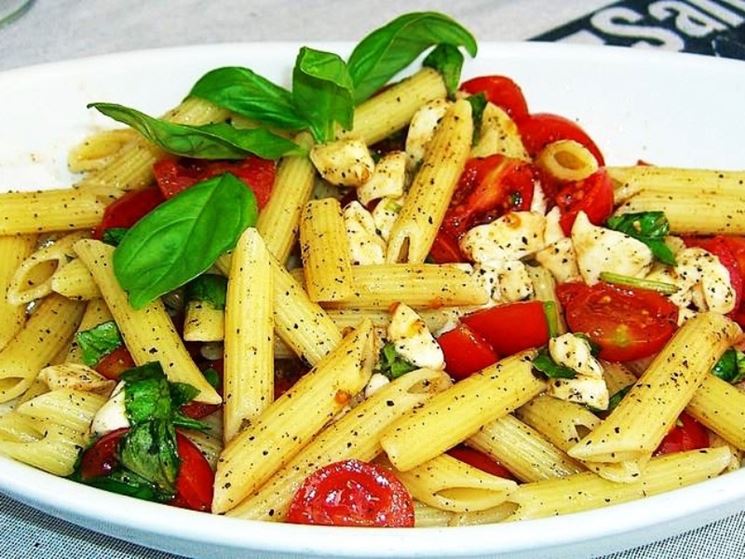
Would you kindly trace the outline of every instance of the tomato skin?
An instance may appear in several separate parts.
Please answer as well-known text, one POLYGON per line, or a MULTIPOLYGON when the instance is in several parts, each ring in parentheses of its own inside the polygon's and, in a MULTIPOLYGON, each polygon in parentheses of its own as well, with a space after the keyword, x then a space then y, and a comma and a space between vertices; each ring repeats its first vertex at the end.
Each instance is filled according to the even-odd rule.
POLYGON ((461 380, 482 369, 496 362, 500 358, 489 343, 464 324, 459 324, 456 328, 445 333, 438 337, 437 341, 443 351, 446 364, 446 370, 450 376, 457 380, 461 380))
POLYGON ((613 194, 613 186, 610 177, 605 169, 601 169, 586 179, 566 184, 556 195, 554 200, 561 211, 560 224, 565 234, 570 237, 573 224, 579 211, 584 211, 590 222, 596 225, 602 225, 613 212, 614 199, 613 194))
POLYGON ((655 452, 655 455, 659 455, 694 450, 710 447, 708 433, 704 426, 688 414, 684 412, 677 418, 681 425, 675 425, 666 435, 655 452))
POLYGON ((499 356, 509 356, 524 350, 545 345, 549 339, 549 329, 543 303, 539 301, 528 301, 508 304, 475 312, 462 318, 461 321, 488 342, 499 356))
POLYGON ((461 84, 460 90, 471 94, 483 93, 487 100, 505 111, 513 120, 517 122, 525 118, 528 114, 528 108, 521 89, 514 81, 507 77, 498 75, 492 75, 473 78, 461 84))
POLYGON ((105 208, 101 224, 94 231, 95 239, 101 239, 106 230, 112 228, 130 228, 143 217, 166 200, 159 190, 153 187, 149 187, 144 189, 128 192, 105 208))
POLYGON ((718 257, 719 261, 728 271, 730 278, 730 283, 735 293, 735 305, 733 310, 727 315, 733 318, 737 316, 743 301, 743 291, 744 287, 743 276, 744 269, 740 265, 741 258, 745 262, 745 240, 734 237, 717 236, 709 238, 700 238, 688 237, 683 239, 687 247, 698 247, 703 249, 718 257), (739 257, 735 255, 735 251, 738 251, 739 257))
POLYGON ((440 264, 462 262, 467 262, 467 258, 461 253, 457 240, 440 228, 431 248, 429 256, 435 263, 440 264))
POLYGON ((560 116, 548 113, 535 113, 517 122, 519 131, 524 145, 529 154, 532 158, 536 157, 545 146, 558 140, 573 140, 581 144, 591 152, 601 168, 604 164, 604 159, 601 152, 587 133, 573 121, 560 116))
POLYGON ((100 360, 98 364, 95 366, 95 370, 107 378, 113 380, 118 380, 120 375, 125 371, 136 366, 132 356, 124 344, 100 360))
POLYGON ((88 480, 108 475, 112 473, 119 463, 118 454, 119 445, 122 439, 128 431, 128 428, 122 428, 106 434, 95 442, 92 446, 85 451, 82 456, 80 466, 80 473, 83 480, 88 480))
POLYGON ((166 158, 159 161, 154 165, 153 170, 158 187, 165 198, 171 198, 196 183, 224 173, 231 173, 244 182, 255 194, 259 208, 263 208, 268 201, 272 191, 276 172, 275 162, 249 155, 246 159, 239 161, 210 161, 181 158, 166 158))
POLYGON ((413 500, 404 486, 389 470, 376 465, 354 460, 345 460, 324 466, 306 478, 302 485, 294 495, 288 511, 287 521, 293 523, 344 526, 414 527, 413 500))
POLYGON ((459 445, 447 451, 447 454, 474 467, 492 475, 517 481, 511 472, 500 463, 487 455, 479 451, 463 445, 459 445))
POLYGON ((526 162, 496 154, 488 157, 471 159, 467 162, 449 207, 440 228, 457 241, 473 225, 488 223, 510 211, 522 211, 530 209, 534 188, 537 183, 537 175, 533 166, 526 162))
POLYGON ((566 321, 571 331, 584 333, 601 348, 599 355, 602 359, 622 362, 647 357, 656 353, 668 342, 677 329, 678 308, 662 295, 653 291, 600 283, 590 286, 580 282, 560 284, 557 288, 557 294, 564 309, 566 321))
POLYGON ((185 435, 178 432, 176 434, 178 454, 181 462, 175 484, 176 488, 176 496, 171 503, 172 505, 199 511, 210 512, 213 496, 214 472, 202 453, 185 435))

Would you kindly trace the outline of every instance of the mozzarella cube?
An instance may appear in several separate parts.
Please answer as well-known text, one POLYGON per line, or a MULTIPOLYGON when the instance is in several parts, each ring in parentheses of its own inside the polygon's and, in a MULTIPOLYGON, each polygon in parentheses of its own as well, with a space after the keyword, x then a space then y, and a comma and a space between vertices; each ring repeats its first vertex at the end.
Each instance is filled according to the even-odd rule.
POLYGON ((511 212, 488 224, 477 226, 469 230, 460 240, 460 249, 473 261, 479 263, 498 263, 506 261, 514 261, 533 254, 544 247, 545 216, 530 212, 511 212))
POLYGON ((652 251, 643 243, 621 232, 593 225, 589 220, 584 212, 579 212, 572 229, 571 236, 577 258, 579 270, 585 282, 590 285, 596 284, 602 272, 609 272, 634 277, 644 277, 649 272, 653 259, 652 251))
POLYGON ((92 435, 96 437, 100 437, 118 429, 130 427, 130 423, 127 417, 125 403, 125 396, 124 383, 120 382, 114 390, 110 398, 98 411, 93 418, 90 429, 92 435))
POLYGON ((561 212, 557 206, 554 206, 545 217, 546 220, 544 234, 544 241, 547 246, 555 243, 567 237, 566 236, 560 224, 561 212))
POLYGON ((387 242, 389 240, 390 234, 404 204, 405 196, 397 198, 386 197, 381 200, 372 211, 372 215, 377 233, 387 242))
POLYGON ((609 394, 607 386, 604 380, 590 377, 578 377, 574 379, 553 379, 548 382, 547 387, 547 393, 555 398, 567 401, 590 406, 600 410, 606 410, 609 405, 609 394))
POLYGON ((418 367, 439 370, 445 369, 444 355, 439 345, 423 320, 414 310, 404 304, 400 303, 396 307, 388 327, 388 339, 394 346, 399 355, 410 363, 418 367))
POLYGON ((386 243, 377 234, 373 216, 362 205, 355 201, 347 205, 343 210, 343 217, 350 249, 350 257, 353 265, 362 265, 383 264, 385 260, 386 243))
POLYGON ((576 256, 571 238, 564 238, 535 254, 535 258, 538 263, 549 271, 559 283, 563 283, 579 279, 579 271, 576 256))
POLYGON ((693 300, 693 304, 700 310, 709 310, 723 314, 727 314, 734 309, 736 294, 731 284, 728 270, 722 264, 718 257, 703 249, 695 247, 682 250, 677 257, 676 273, 689 285, 692 281, 695 285, 691 287, 693 300))
POLYGON ((356 189, 357 197, 363 205, 367 206, 371 201, 385 197, 391 197, 395 198, 400 197, 403 193, 406 180, 406 153, 401 151, 395 151, 387 154, 380 159, 376 165, 372 177, 366 182, 356 189))
POLYGON ((408 160, 407 164, 410 170, 413 170, 424 158, 428 144, 431 140, 438 125, 449 109, 452 103, 444 99, 436 99, 425 104, 413 115, 408 129, 405 147, 408 160))
POLYGON ((364 390, 364 394, 365 398, 368 398, 391 382, 385 375, 378 373, 374 373, 370 378, 364 390))
POLYGON ((590 343, 584 338, 571 333, 567 333, 560 336, 553 338, 549 341, 549 352, 553 360, 557 363, 573 370, 579 375, 596 378, 602 378, 603 374, 603 369, 598 360, 592 355, 590 343))
POLYGON ((310 158, 320 175, 329 183, 339 186, 359 187, 372 177, 375 165, 367 146, 363 141, 356 139, 346 139, 317 145, 313 147, 310 153, 310 158))

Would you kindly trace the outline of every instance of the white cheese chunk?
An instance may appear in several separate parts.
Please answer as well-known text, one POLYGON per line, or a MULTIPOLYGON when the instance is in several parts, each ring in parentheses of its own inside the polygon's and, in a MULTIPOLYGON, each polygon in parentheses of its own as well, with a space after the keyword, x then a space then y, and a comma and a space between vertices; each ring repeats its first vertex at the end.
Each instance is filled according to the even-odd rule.
POLYGON ((547 393, 552 396, 559 399, 580 404, 588 405, 601 410, 607 410, 609 403, 609 394, 607 386, 604 380, 590 377, 578 377, 574 379, 553 379, 548 382, 547 389, 547 393))
POLYGON ((357 197, 363 205, 367 206, 371 201, 385 197, 391 197, 395 198, 399 197, 403 194, 406 180, 406 167, 407 157, 405 152, 399 151, 395 151, 387 154, 381 158, 375 166, 375 169, 371 178, 356 189, 357 197))
POLYGON ((476 264, 473 268, 472 274, 494 303, 509 303, 529 299, 534 293, 534 287, 526 266, 519 259, 497 263, 491 262, 483 264, 476 264))
POLYGON ((535 258, 538 263, 549 271, 559 283, 562 283, 579 279, 580 276, 573 244, 571 239, 566 237, 536 253, 535 258))
POLYGON ((547 206, 545 196, 543 190, 539 184, 535 184, 533 190, 533 194, 529 211, 542 215, 546 215, 547 206))
POLYGON ((544 240, 546 245, 550 245, 557 242, 562 239, 567 238, 560 224, 561 212, 559 208, 556 206, 546 214, 546 218, 544 234, 544 240))
POLYGON ((372 211, 372 215, 377 233, 387 242, 389 240, 390 234, 403 206, 405 199, 405 195, 397 198, 386 197, 381 200, 372 211))
POLYGON ((90 429, 93 436, 100 437, 118 429, 131 427, 126 414, 124 382, 120 382, 114 390, 110 398, 98 411, 93 418, 90 429))
POLYGON ((415 366, 439 370, 445 369, 444 355, 439 345, 423 320, 414 310, 404 304, 399 303, 394 311, 388 329, 388 340, 393 343, 396 350, 401 357, 415 366))
POLYGON ((729 273, 717 256, 701 248, 692 247, 683 249, 676 255, 677 265, 674 270, 680 280, 677 284, 681 291, 690 291, 693 304, 701 311, 709 310, 723 314, 727 314, 734 309, 736 295, 730 281, 729 273))
POLYGON ((571 236, 577 258, 580 273, 585 282, 591 285, 597 282, 602 272, 609 272, 634 277, 644 277, 649 272, 653 259, 652 251, 643 243, 621 232, 597 226, 591 223, 584 212, 579 212, 573 226, 571 236))
POLYGON ((380 373, 374 373, 370 378, 364 390, 364 394, 365 398, 369 398, 378 391, 385 386, 390 383, 390 380, 384 375, 380 373))
POLYGON ((476 226, 468 231, 460 240, 460 249, 473 261, 479 263, 498 263, 506 261, 514 261, 533 254, 544 247, 545 216, 530 212, 511 212, 488 224, 476 226))
POLYGON ((413 115, 408 129, 405 147, 408 160, 408 167, 411 171, 424 159, 425 153, 428 145, 431 140, 438 125, 449 109, 452 103, 444 99, 437 99, 429 102, 424 105, 413 115))
POLYGON ((376 227, 373 217, 367 209, 354 200, 343 209, 343 217, 350 249, 350 257, 353 265, 364 265, 383 264, 385 260, 386 243, 376 234, 376 227))
POLYGON ((560 336, 553 338, 549 341, 549 352, 552 358, 556 363, 574 370, 578 375, 596 378, 603 378, 603 369, 599 362, 592 354, 590 344, 583 338, 570 333, 567 333, 560 336))
POLYGON ((310 155, 311 160, 321 176, 330 183, 339 186, 359 187, 371 178, 374 172, 375 165, 367 146, 363 141, 356 139, 346 139, 317 145, 312 148, 310 155))

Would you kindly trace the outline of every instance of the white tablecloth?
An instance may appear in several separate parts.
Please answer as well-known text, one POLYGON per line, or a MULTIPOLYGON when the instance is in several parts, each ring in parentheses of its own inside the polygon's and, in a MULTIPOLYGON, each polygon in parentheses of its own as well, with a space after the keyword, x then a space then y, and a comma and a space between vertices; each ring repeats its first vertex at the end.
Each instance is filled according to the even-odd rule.
MULTIPOLYGON (((470 28, 480 40, 521 40, 535 36, 610 3, 604 0, 428 0, 424 1, 356 0, 295 0, 39 0, 23 18, 0 29, 0 70, 33 64, 134 49, 218 42, 280 40, 357 40, 373 27, 404 11, 439 10, 450 14, 470 28)), ((94 533, 38 512, 0 495, 0 559, 48 558, 122 559, 129 558, 165 559, 172 556, 94 533)), ((604 559, 674 558, 678 559, 745 558, 745 513, 706 527, 644 547, 609 556, 604 559)))

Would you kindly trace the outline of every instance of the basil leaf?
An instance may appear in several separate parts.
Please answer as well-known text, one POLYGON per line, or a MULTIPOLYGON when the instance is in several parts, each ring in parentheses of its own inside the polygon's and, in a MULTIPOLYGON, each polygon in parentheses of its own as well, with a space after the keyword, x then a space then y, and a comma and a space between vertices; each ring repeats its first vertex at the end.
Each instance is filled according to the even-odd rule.
POLYGON ((457 47, 463 46, 472 57, 477 54, 477 43, 472 34, 458 23, 446 15, 434 12, 416 12, 403 15, 397 18, 366 36, 354 49, 348 61, 348 67, 354 86, 354 97, 356 104, 364 101, 389 81, 392 77, 412 63, 423 51, 434 45, 447 44, 457 47))
POLYGON ((308 123, 297 113, 291 93, 249 69, 238 67, 223 67, 210 71, 199 79, 188 95, 201 98, 230 111, 265 124, 291 130, 300 130, 308 127, 308 123))
POLYGON ((293 99, 298 110, 308 122, 311 132, 318 142, 325 142, 335 138, 335 122, 347 129, 352 129, 354 111, 353 92, 353 85, 345 63, 338 55, 303 47, 298 54, 293 72, 293 99))
POLYGON ((209 431, 210 429, 209 425, 199 420, 187 416, 179 411, 175 411, 172 417, 173 426, 177 427, 201 431, 209 431))
POLYGON ((180 461, 177 453, 176 436, 175 429, 170 421, 158 419, 131 427, 123 439, 120 448, 120 459, 123 466, 137 475, 155 484, 159 490, 172 495, 175 491, 174 484, 179 471, 180 461))
POLYGON ((219 391, 220 391, 221 382, 221 378, 219 374, 214 368, 209 368, 203 371, 203 375, 209 384, 214 388, 219 391))
POLYGON ((481 130, 483 122, 483 114, 488 102, 484 93, 478 93, 467 97, 466 100, 471 104, 473 123, 474 127, 473 132, 472 144, 477 143, 481 135, 481 130))
POLYGON ((107 491, 124 495, 148 501, 168 501, 173 495, 164 495, 160 493, 154 485, 142 477, 138 475, 123 469, 119 469, 106 476, 94 478, 86 480, 78 479, 82 483, 107 491))
POLYGON ((115 274, 122 288, 128 292, 130 304, 135 308, 141 308, 158 297, 179 287, 207 270, 224 253, 233 248, 243 231, 256 223, 258 210, 254 193, 232 174, 223 174, 197 184, 168 200, 149 213, 130 229, 114 252, 113 263, 115 274))
POLYGON ((725 381, 730 383, 735 384, 745 380, 745 354, 739 351, 734 348, 730 348, 723 354, 711 370, 712 374, 725 381))
POLYGON ((135 426, 153 420, 169 420, 172 414, 173 408, 171 397, 171 389, 160 363, 154 362, 129 370, 120 376, 125 385, 125 410, 130 423, 135 426))
POLYGON ((449 96, 453 96, 457 90, 459 85, 461 72, 464 61, 464 57, 460 50, 455 46, 446 43, 442 43, 432 50, 423 61, 423 66, 431 68, 439 72, 442 76, 449 96))
POLYGON ((608 227, 626 234, 642 242, 648 246, 656 259, 665 264, 675 266, 676 262, 672 250, 665 244, 664 239, 669 233, 669 223, 664 213, 660 211, 649 211, 624 214, 610 217, 607 221, 608 227))
POLYGON ((76 341, 82 352, 82 358, 84 363, 90 367, 94 367, 105 357, 121 346, 123 342, 118 327, 114 321, 109 321, 98 325, 93 328, 80 332, 76 334, 76 341))
POLYGON ((118 246, 121 240, 128 230, 127 228, 119 227, 106 229, 103 233, 102 240, 103 242, 112 246, 118 246))
POLYGON ((171 401, 174 408, 178 408, 187 403, 192 401, 199 393, 199 390, 190 384, 178 382, 169 383, 171 401))
POLYGON ((533 368, 542 373, 547 377, 554 379, 558 378, 563 379, 572 379, 576 377, 576 372, 570 368, 556 363, 551 357, 546 348, 541 349, 533 360, 532 364, 533 368))
POLYGON ((380 352, 377 372, 386 376, 391 379, 395 379, 418 368, 399 355, 395 348, 394 344, 389 342, 384 345, 380 352))
POLYGON ((220 310, 225 308, 226 301, 227 277, 215 274, 202 274, 190 282, 186 286, 186 301, 200 301, 209 303, 214 308, 220 310))
POLYGON ((134 109, 111 103, 92 103, 87 106, 96 109, 106 115, 135 129, 147 139, 166 151, 179 156, 203 159, 242 159, 251 153, 266 159, 276 159, 286 154, 302 154, 303 152, 296 144, 263 128, 249 129, 237 129, 226 123, 211 124, 196 126, 172 123, 154 118, 134 109))

